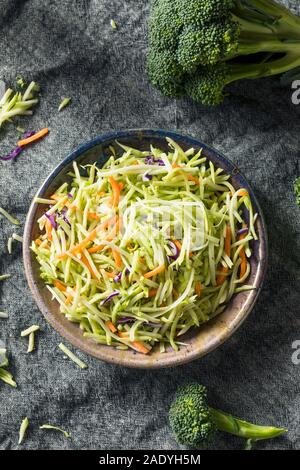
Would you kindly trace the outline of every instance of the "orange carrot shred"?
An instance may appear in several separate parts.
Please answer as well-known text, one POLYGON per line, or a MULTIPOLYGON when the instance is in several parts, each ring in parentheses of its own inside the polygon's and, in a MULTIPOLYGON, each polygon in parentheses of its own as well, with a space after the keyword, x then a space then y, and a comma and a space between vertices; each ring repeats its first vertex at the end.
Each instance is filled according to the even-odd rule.
POLYGON ((179 250, 183 249, 182 248, 182 245, 180 241, 176 239, 174 239, 173 242, 178 249, 179 250))
POLYGON ((113 192, 113 196, 112 203, 113 207, 117 207, 119 203, 120 195, 120 186, 112 176, 109 176, 108 179, 112 187, 113 192))
POLYGON ((58 280, 54 280, 54 282, 53 283, 56 288, 63 292, 65 292, 67 288, 66 287, 63 283, 58 280))
POLYGON ((68 294, 68 296, 67 296, 65 301, 65 305, 69 305, 73 297, 72 294, 68 294))
POLYGON ((245 190, 239 190, 238 192, 238 196, 243 197, 244 196, 248 196, 248 192, 245 190))
POLYGON ((88 269, 90 272, 93 278, 93 279, 97 279, 97 277, 92 268, 87 258, 83 255, 82 254, 81 260, 88 269))
POLYGON ((40 246, 42 243, 43 242, 39 239, 36 239, 35 242, 36 245, 40 246))
POLYGON ((117 332, 117 328, 115 326, 111 321, 107 321, 105 324, 110 330, 113 333, 117 332))
POLYGON ((222 271, 218 275, 216 279, 216 285, 219 286, 223 284, 226 278, 225 274, 228 272, 228 267, 226 266, 227 267, 222 266, 220 271, 222 271))
POLYGON ((198 297, 201 295, 202 287, 202 285, 200 281, 196 281, 195 286, 195 292, 198 297))
POLYGON ((122 267, 123 264, 121 256, 119 251, 115 249, 112 249, 112 253, 114 258, 114 260, 118 268, 122 267))
MULTIPOLYGON (((144 344, 138 341, 133 341, 131 342, 130 342, 135 349, 139 352, 143 354, 147 354, 151 351, 149 349, 144 346, 144 344)), ((127 338, 128 335, 127 334, 123 332, 119 332, 118 335, 122 338, 127 338)))
POLYGON ((149 291, 148 294, 148 298, 151 298, 156 296, 158 289, 153 289, 149 291))
POLYGON ((17 145, 20 147, 22 147, 34 142, 45 136, 49 133, 49 129, 48 128, 44 128, 30 137, 27 138, 22 140, 18 141, 17 145))
POLYGON ((97 214, 92 212, 88 212, 87 215, 88 218, 91 219, 99 221, 100 219, 100 218, 97 214))
POLYGON ((45 225, 46 231, 46 235, 48 240, 52 240, 52 228, 53 228, 50 220, 48 219, 47 218, 45 225))
POLYGON ((157 275, 161 273, 165 270, 165 264, 163 264, 150 271, 143 276, 148 279, 157 275))

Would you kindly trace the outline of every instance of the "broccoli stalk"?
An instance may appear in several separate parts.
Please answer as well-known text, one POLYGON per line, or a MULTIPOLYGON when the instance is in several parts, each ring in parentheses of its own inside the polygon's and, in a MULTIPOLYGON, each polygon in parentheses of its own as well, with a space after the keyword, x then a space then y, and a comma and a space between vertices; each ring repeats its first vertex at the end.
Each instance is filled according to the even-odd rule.
POLYGON ((300 66, 300 18, 284 7, 273 0, 155 0, 152 5, 149 28, 148 74, 152 83, 166 95, 171 97, 190 96, 195 100, 209 105, 222 103, 224 97, 224 87, 230 83, 244 78, 253 79, 281 74, 300 66))
POLYGON ((286 429, 267 426, 260 426, 241 420, 219 410, 209 407, 207 401, 207 390, 203 385, 195 384, 190 384, 179 389, 170 408, 169 415, 170 424, 173 431, 179 444, 188 445, 196 448, 205 446, 211 442, 217 430, 225 432, 244 438, 254 440, 261 440, 274 438, 286 432, 286 429))
POLYGON ((211 408, 210 407, 210 412, 218 430, 241 437, 248 439, 257 440, 261 440, 273 438, 277 437, 286 432, 286 429, 278 428, 270 426, 265 426, 257 425, 241 420, 221 411, 211 408))

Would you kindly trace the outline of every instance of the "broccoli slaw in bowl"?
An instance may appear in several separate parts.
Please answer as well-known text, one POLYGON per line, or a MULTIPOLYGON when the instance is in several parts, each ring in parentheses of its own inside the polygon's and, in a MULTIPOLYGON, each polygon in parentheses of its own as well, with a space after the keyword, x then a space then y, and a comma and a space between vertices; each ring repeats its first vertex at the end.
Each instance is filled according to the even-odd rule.
POLYGON ((165 131, 124 131, 101 137, 81 147, 63 162, 47 180, 35 198, 28 215, 25 231, 24 256, 27 278, 39 306, 50 323, 73 344, 101 359, 137 367, 161 367, 189 361, 206 353, 225 340, 238 326, 252 308, 262 283, 266 265, 266 238, 263 220, 253 193, 237 168, 219 154, 193 139, 165 131))

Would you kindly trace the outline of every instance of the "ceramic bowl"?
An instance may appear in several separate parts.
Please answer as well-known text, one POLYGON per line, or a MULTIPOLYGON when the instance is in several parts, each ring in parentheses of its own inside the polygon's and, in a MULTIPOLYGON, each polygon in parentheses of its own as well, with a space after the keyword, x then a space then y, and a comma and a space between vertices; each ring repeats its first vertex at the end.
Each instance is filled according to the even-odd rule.
POLYGON ((109 133, 98 137, 80 146, 61 162, 47 178, 35 196, 48 198, 68 178, 67 174, 70 170, 75 159, 78 164, 85 164, 95 162, 100 166, 104 163, 109 154, 109 146, 116 146, 115 141, 144 150, 148 149, 150 144, 163 149, 167 148, 166 137, 168 136, 175 140, 185 149, 193 147, 197 150, 202 148, 205 156, 231 176, 231 182, 235 188, 243 187, 248 190, 255 210, 258 214, 257 223, 257 232, 260 239, 252 244, 253 254, 251 258, 251 274, 246 283, 253 285, 254 290, 240 293, 234 296, 226 308, 221 314, 202 326, 194 329, 183 338, 186 344, 177 352, 170 349, 162 354, 156 348, 148 355, 138 354, 131 350, 123 351, 104 345, 99 345, 92 341, 83 337, 82 332, 76 324, 70 322, 60 313, 58 303, 50 298, 52 296, 39 276, 39 266, 30 248, 31 241, 39 235, 36 221, 41 216, 42 206, 32 202, 27 217, 24 235, 23 252, 25 270, 27 279, 34 298, 40 310, 46 319, 62 336, 76 347, 89 354, 99 359, 107 362, 135 368, 159 368, 173 366, 189 362, 205 355, 219 346, 234 333, 247 317, 251 311, 258 297, 262 286, 267 264, 267 238, 264 220, 260 207, 251 188, 239 169, 219 152, 207 146, 194 138, 162 130, 129 130, 109 133))

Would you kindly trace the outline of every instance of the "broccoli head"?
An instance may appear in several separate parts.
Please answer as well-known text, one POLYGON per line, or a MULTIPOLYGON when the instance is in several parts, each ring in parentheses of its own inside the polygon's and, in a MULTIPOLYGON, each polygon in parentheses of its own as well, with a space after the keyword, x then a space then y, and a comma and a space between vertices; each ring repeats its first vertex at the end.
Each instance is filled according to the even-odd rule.
POLYGON ((216 426, 211 417, 211 413, 207 404, 207 393, 206 389, 203 385, 191 384, 178 390, 176 397, 170 408, 169 415, 170 424, 173 431, 176 436, 178 443, 195 447, 201 447, 203 443, 206 443, 211 441, 216 430, 216 426))
POLYGON ((248 439, 259 440, 274 438, 286 432, 286 429, 267 426, 260 426, 241 420, 221 411, 209 407, 207 401, 207 390, 205 386, 196 383, 192 383, 178 389, 178 390, 169 411, 169 419, 170 425, 178 443, 196 448, 201 448, 211 442, 217 430, 223 431, 234 435, 248 439))
POLYGON ((223 88, 231 82, 245 78, 259 78, 283 73, 300 66, 300 18, 273 0, 154 0, 152 4, 149 27, 148 73, 152 83, 166 95, 170 97, 179 97, 186 94, 196 100, 208 105, 218 104, 222 102, 225 95, 223 88), (224 70, 226 70, 226 79, 224 79, 224 70))

